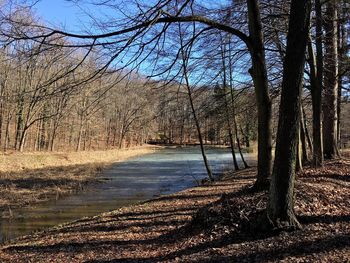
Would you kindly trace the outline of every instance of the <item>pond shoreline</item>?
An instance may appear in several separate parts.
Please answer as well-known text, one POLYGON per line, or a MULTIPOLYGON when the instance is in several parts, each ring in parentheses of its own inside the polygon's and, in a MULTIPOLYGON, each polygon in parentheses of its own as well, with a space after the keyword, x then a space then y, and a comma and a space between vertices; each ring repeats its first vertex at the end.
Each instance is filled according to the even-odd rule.
MULTIPOLYGON (((20 178, 29 190, 40 189, 35 194, 35 201, 4 211, 0 224, 0 242, 4 242, 13 238, 49 228, 66 222, 70 222, 82 217, 93 216, 104 212, 113 210, 157 197, 176 192, 198 185, 206 175, 199 147, 185 147, 181 148, 159 147, 154 150, 151 145, 152 153, 146 148, 146 154, 140 155, 118 163, 102 167, 98 164, 60 167, 56 168, 37 169, 35 174, 20 178), (62 190, 57 187, 44 187, 53 182, 60 183, 62 190), (33 182, 44 182, 41 186, 33 182), (43 196, 43 191, 49 192, 43 196)), ((226 166, 232 163, 232 157, 229 150, 215 147, 207 150, 214 176, 221 174, 226 166)), ((25 195, 16 200, 28 200, 25 195)), ((134 152, 128 150, 129 155, 134 152)), ((140 149, 134 149, 138 153, 140 149)))

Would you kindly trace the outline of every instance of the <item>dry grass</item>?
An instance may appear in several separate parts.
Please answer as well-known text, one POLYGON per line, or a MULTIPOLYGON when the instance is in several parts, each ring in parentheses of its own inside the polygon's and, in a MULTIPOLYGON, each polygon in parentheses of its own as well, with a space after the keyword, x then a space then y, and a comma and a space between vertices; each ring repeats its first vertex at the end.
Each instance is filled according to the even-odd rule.
POLYGON ((125 160, 132 157, 154 151, 155 147, 147 145, 142 147, 135 147, 120 150, 118 149, 102 151, 93 151, 71 152, 43 152, 21 153, 16 152, 1 154, 0 157, 0 172, 16 172, 27 169, 37 169, 51 167, 57 167, 86 164, 103 163, 112 163, 125 160))
POLYGON ((0 212, 4 218, 11 216, 11 209, 44 201, 82 190, 90 184, 98 181, 98 174, 104 169, 113 163, 125 160, 132 157, 149 153, 156 151, 154 146, 146 146, 120 150, 98 151, 81 152, 59 153, 13 153, 0 156, 0 212))

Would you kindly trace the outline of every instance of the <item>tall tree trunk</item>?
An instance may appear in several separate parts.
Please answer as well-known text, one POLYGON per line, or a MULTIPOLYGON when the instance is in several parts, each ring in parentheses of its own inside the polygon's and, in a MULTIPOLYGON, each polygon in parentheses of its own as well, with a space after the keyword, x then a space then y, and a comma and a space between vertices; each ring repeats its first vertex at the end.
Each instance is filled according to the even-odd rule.
POLYGON ((268 179, 271 173, 272 159, 272 142, 271 119, 271 101, 269 93, 265 56, 263 35, 259 7, 259 0, 247 0, 248 12, 248 21, 250 37, 252 41, 252 46, 250 49, 252 60, 252 68, 250 71, 253 81, 256 95, 258 112, 258 176, 254 188, 257 190, 262 189, 266 189, 268 185, 268 179))
POLYGON ((301 109, 300 125, 300 140, 301 144, 302 158, 302 164, 309 161, 307 152, 306 133, 306 128, 304 118, 303 109, 301 109))
POLYGON ((17 116, 16 128, 15 139, 15 144, 14 146, 16 150, 19 150, 20 148, 19 143, 20 145, 21 135, 23 133, 24 121, 23 117, 24 99, 22 94, 21 96, 18 103, 17 116))
POLYGON ((303 169, 303 164, 302 160, 303 160, 302 154, 301 141, 301 126, 299 126, 298 135, 297 133, 297 138, 296 155, 296 171, 302 171, 303 169))
POLYGON ((327 4, 324 26, 326 32, 325 37, 325 60, 324 83, 325 89, 323 103, 323 133, 324 155, 325 158, 330 159, 337 157, 337 108, 338 86, 338 63, 337 40, 337 15, 336 0, 330 0, 327 4))
POLYGON ((347 70, 347 53, 348 45, 347 41, 346 28, 345 28, 347 20, 346 13, 346 8, 339 4, 339 8, 338 37, 338 69, 339 73, 338 82, 338 90, 337 113, 338 118, 337 125, 337 132, 338 130, 337 139, 338 143, 341 148, 340 141, 341 143, 341 133, 340 124, 342 120, 341 119, 341 101, 342 97, 343 79, 344 75, 347 70))
POLYGON ((5 131, 5 135, 4 148, 4 152, 6 152, 9 146, 10 142, 10 125, 12 117, 12 115, 10 111, 8 111, 7 115, 7 119, 5 131))
POLYGON ((40 133, 41 121, 38 121, 36 125, 35 138, 34 150, 36 151, 40 151, 40 133))
POLYGON ((228 105, 226 96, 225 87, 224 85, 224 91, 225 113, 227 123, 228 127, 229 137, 231 152, 233 160, 234 167, 236 171, 239 170, 239 167, 235 153, 233 135, 232 131, 232 127, 230 117, 228 105))
POLYGON ((303 124, 304 128, 305 135, 307 144, 308 144, 311 154, 313 151, 313 146, 311 138, 308 130, 307 123, 307 116, 305 112, 304 107, 302 107, 303 124))
POLYGON ((210 166, 205 152, 202 135, 200 126, 196 111, 194 105, 192 96, 192 92, 188 76, 187 63, 188 65, 188 56, 187 52, 185 52, 183 44, 183 38, 181 32, 181 28, 179 24, 179 33, 181 45, 182 66, 184 79, 185 81, 185 85, 187 89, 187 93, 189 100, 193 117, 198 136, 202 156, 205 166, 209 180, 212 181, 214 180, 210 166))
POLYGON ((119 136, 118 149, 122 149, 126 133, 126 129, 123 121, 121 128, 120 129, 119 136))
POLYGON ((55 143, 57 132, 59 126, 60 116, 58 116, 53 120, 52 135, 51 133, 50 144, 50 151, 54 151, 55 147, 55 143))
MULTIPOLYGON (((323 153, 322 130, 322 120, 321 116, 322 102, 322 78, 320 82, 319 77, 323 78, 319 73, 319 68, 317 65, 322 62, 317 59, 316 63, 316 58, 313 50, 311 38, 309 38, 308 45, 308 49, 310 72, 311 93, 312 105, 312 114, 313 144, 313 158, 312 162, 314 167, 318 167, 322 165, 323 161, 323 153)), ((322 42, 321 45, 321 52, 322 54, 322 42)), ((316 43, 320 41, 316 40, 316 43)))
POLYGON ((233 120, 234 124, 235 134, 237 145, 238 150, 242 161, 244 165, 244 168, 249 168, 249 167, 246 161, 245 160, 245 159, 242 152, 241 145, 238 132, 238 127, 236 119, 235 110, 234 104, 232 107, 233 107, 233 120))
POLYGON ((77 141, 76 150, 77 152, 80 151, 81 146, 81 142, 83 133, 83 124, 84 126, 83 120, 83 116, 81 116, 80 120, 79 131, 77 141))
POLYGON ((10 142, 10 125, 12 117, 11 111, 8 111, 7 115, 7 119, 5 131, 5 138, 4 143, 3 150, 6 152, 9 146, 10 142))
POLYGON ((301 226, 294 215, 294 197, 295 167, 298 137, 298 133, 300 121, 300 107, 305 58, 305 54, 309 31, 311 0, 292 0, 291 4, 289 24, 287 39, 286 55, 284 60, 279 122, 278 125, 276 149, 274 165, 271 180, 267 212, 268 218, 273 226, 280 228, 297 228, 301 226))
POLYGON ((226 118, 227 118, 228 129, 229 135, 229 139, 231 151, 232 156, 234 165, 234 167, 236 171, 240 169, 239 168, 237 160, 235 153, 234 146, 234 142, 233 138, 232 129, 230 122, 230 121, 227 116, 226 118))
POLYGON ((25 151, 24 150, 26 140, 27 132, 28 127, 23 127, 23 131, 21 133, 19 142, 18 146, 18 150, 21 152, 25 151))
POLYGON ((322 103, 323 81, 323 45, 323 20, 321 0, 315 0, 316 26, 316 63, 317 73, 316 71, 318 85, 314 91, 315 94, 314 98, 313 105, 315 112, 314 117, 313 115, 315 125, 313 132, 316 132, 313 139, 313 146, 314 152, 313 159, 313 163, 315 167, 321 166, 323 163, 323 134, 322 111, 322 103))
MULTIPOLYGON (((231 147, 231 152, 233 160, 233 163, 236 171, 239 170, 239 167, 235 153, 233 137, 232 130, 231 120, 230 116, 230 112, 228 104, 226 90, 227 92, 227 81, 226 58, 226 50, 225 46, 225 42, 221 47, 222 62, 223 70, 223 96, 225 108, 225 115, 228 127, 230 145, 231 147)), ((228 78, 231 80, 231 74, 232 74, 231 70, 229 70, 230 77, 228 78)), ((229 69, 232 69, 231 68, 231 60, 229 63, 229 69)), ((230 84, 230 88, 232 91, 232 88, 230 84)), ((231 81, 230 82, 231 85, 231 81)))
POLYGON ((243 155, 242 152, 241 146, 238 134, 238 127, 236 119, 235 103, 234 94, 233 72, 233 64, 231 52, 231 44, 229 41, 229 83, 230 95, 232 107, 233 125, 234 123, 235 134, 238 150, 242 161, 244 165, 244 168, 248 168, 249 167, 245 160, 243 155))
POLYGON ((105 146, 106 150, 108 150, 110 141, 111 129, 111 119, 108 120, 106 131, 107 129, 106 144, 105 146))
POLYGON ((250 147, 250 126, 248 121, 245 126, 245 132, 242 127, 241 125, 240 128, 241 134, 243 134, 244 138, 245 147, 248 148, 250 147))

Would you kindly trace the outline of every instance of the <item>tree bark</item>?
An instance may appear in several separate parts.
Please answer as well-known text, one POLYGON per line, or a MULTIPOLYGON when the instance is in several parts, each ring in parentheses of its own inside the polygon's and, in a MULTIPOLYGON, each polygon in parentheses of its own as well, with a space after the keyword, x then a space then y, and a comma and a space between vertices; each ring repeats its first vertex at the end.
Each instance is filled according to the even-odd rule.
POLYGON ((347 38, 346 29, 347 15, 345 6, 341 6, 343 5, 339 3, 338 8, 339 12, 338 17, 338 54, 338 69, 339 73, 338 82, 338 90, 337 113, 338 118, 337 125, 337 132, 338 130, 337 138, 338 146, 341 147, 340 143, 341 141, 341 132, 340 125, 342 121, 341 118, 341 108, 342 110, 341 103, 342 97, 343 79, 344 75, 348 69, 347 68, 347 55, 348 45, 347 41, 349 41, 347 38))
POLYGON ((303 109, 301 109, 300 129, 300 140, 301 144, 302 158, 302 164, 303 164, 309 161, 308 155, 307 153, 306 132, 306 127, 304 119, 303 109))
POLYGON ((247 0, 248 12, 248 21, 250 37, 252 42, 252 47, 250 51, 252 59, 252 68, 250 71, 254 84, 257 102, 258 114, 258 175, 254 187, 257 190, 266 189, 268 186, 268 180, 271 173, 272 159, 272 143, 271 120, 271 101, 269 93, 264 46, 262 27, 259 8, 259 0, 247 0))
MULTIPOLYGON (((228 104, 226 90, 227 92, 227 76, 226 63, 225 59, 226 53, 225 46, 221 48, 222 61, 223 71, 223 91, 225 110, 225 115, 228 127, 229 137, 231 149, 232 159, 233 157, 233 163, 236 171, 239 170, 239 167, 235 153, 233 136, 232 129, 230 114, 230 112, 228 104)), ((231 78, 232 72, 231 68, 231 64, 229 61, 230 87, 231 91, 229 92, 232 92, 232 87, 231 82, 232 76, 231 78)), ((226 43, 222 44, 225 45, 226 43)), ((233 108, 233 103, 232 106, 233 108)))
POLYGON ((238 150, 242 161, 244 166, 244 168, 249 168, 249 167, 243 156, 241 147, 240 140, 238 134, 238 127, 236 119, 235 103, 233 89, 234 88, 233 81, 233 65, 231 53, 231 44, 229 41, 229 83, 230 95, 232 107, 233 125, 234 123, 235 134, 237 145, 238 150))
POLYGON ((274 166, 270 184, 269 201, 267 211, 268 218, 273 226, 279 228, 299 228, 300 225, 295 216, 294 211, 294 195, 295 167, 299 127, 300 121, 300 107, 305 58, 305 54, 309 31, 311 0, 292 0, 291 4, 289 26, 287 38, 287 45, 283 68, 283 76, 279 120, 278 125, 276 149, 274 166))
MULTIPOLYGON (((207 172, 208 178, 210 181, 214 181, 214 180, 210 166, 205 152, 202 135, 200 126, 196 111, 194 106, 190 84, 188 76, 187 64, 188 62, 188 57, 184 49, 183 42, 183 40, 181 32, 180 32, 179 37, 180 35, 181 46, 182 64, 183 74, 185 82, 185 85, 187 89, 187 93, 189 100, 194 121, 198 136, 198 138, 200 145, 201 152, 205 167, 207 172)), ((179 31, 182 31, 181 30, 180 25, 179 27, 179 31)))
POLYGON ((83 125, 84 125, 83 121, 83 117, 81 114, 80 120, 79 131, 77 141, 76 150, 77 152, 80 151, 81 145, 82 136, 83 132, 83 125))
MULTIPOLYGON (((312 105, 312 113, 313 119, 312 117, 313 140, 313 158, 312 162, 314 167, 318 167, 322 165, 323 161, 323 153, 322 130, 322 117, 321 113, 322 105, 322 78, 320 82, 319 78, 323 76, 320 76, 318 64, 321 63, 317 58, 317 61, 312 46, 311 37, 308 43, 308 49, 310 72, 311 93, 312 105)), ((322 54, 322 42, 320 47, 316 47, 321 49, 322 54)), ((316 40, 316 43, 320 41, 316 40)), ((323 58, 320 59, 323 60, 323 58)))
POLYGON ((311 154, 313 151, 313 146, 312 142, 308 129, 307 125, 307 121, 306 121, 307 119, 306 114, 303 106, 302 109, 303 123, 305 135, 307 144, 309 147, 311 154))
POLYGON ((233 104, 233 120, 234 124, 235 134, 237 145, 238 150, 242 161, 244 166, 244 168, 249 168, 249 166, 245 160, 245 159, 242 152, 241 145, 238 132, 238 127, 236 119, 235 111, 234 108, 235 108, 233 104))
POLYGON ((337 108, 338 86, 338 63, 337 40, 337 15, 336 0, 330 0, 327 4, 324 26, 326 32, 325 37, 325 61, 324 84, 325 87, 324 91, 323 110, 323 133, 324 155, 325 159, 334 159, 337 155, 337 108))
MULTIPOLYGON (((184 65, 183 67, 185 78, 186 85, 188 93, 188 96, 190 103, 193 116, 197 132, 200 145, 201 152, 202 156, 205 166, 209 180, 212 181, 214 180, 210 166, 208 161, 206 155, 204 147, 202 135, 199 122, 194 106, 193 102, 191 89, 189 83, 189 81, 187 75, 187 67, 184 65)), ((184 60, 184 64, 186 63, 184 60)))
POLYGON ((9 146, 10 140, 10 124, 12 117, 12 115, 10 111, 8 111, 7 116, 7 121, 5 131, 5 137, 3 149, 5 153, 6 152, 9 146))

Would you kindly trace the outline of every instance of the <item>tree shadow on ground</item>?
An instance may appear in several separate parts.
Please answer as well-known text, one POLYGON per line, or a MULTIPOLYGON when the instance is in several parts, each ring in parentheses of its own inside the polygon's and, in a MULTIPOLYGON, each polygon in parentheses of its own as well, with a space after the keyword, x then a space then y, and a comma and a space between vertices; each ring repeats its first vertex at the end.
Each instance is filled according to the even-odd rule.
MULTIPOLYGON (((140 211, 111 214, 107 216, 99 217, 86 220, 80 220, 73 222, 71 226, 67 225, 62 228, 52 229, 37 236, 44 236, 48 234, 63 233, 74 236, 74 233, 85 234, 91 233, 115 234, 112 232, 125 231, 136 232, 140 233, 155 230, 169 226, 176 227, 174 231, 169 232, 156 238, 143 240, 115 241, 105 241, 101 240, 81 242, 63 242, 52 245, 38 245, 32 246, 28 245, 9 247, 6 250, 29 251, 40 253, 44 253, 58 251, 71 251, 73 247, 75 251, 83 251, 88 248, 101 247, 116 245, 120 246, 124 245, 157 244, 170 243, 180 239, 183 240, 193 233, 190 222, 192 217, 198 209, 203 207, 202 203, 197 203, 198 195, 185 195, 185 199, 192 199, 194 205, 177 208, 172 206, 157 206, 157 209, 153 210, 140 211), (181 219, 178 217, 186 217, 181 219), (136 227, 137 231, 134 230, 136 227)), ((211 194, 210 192, 206 195, 201 193, 200 198, 219 198, 222 194, 211 194)), ((235 196, 244 195, 249 188, 245 187, 240 190, 229 195, 235 196)), ((176 195, 170 199, 164 198, 161 202, 176 199, 176 195)), ((159 202, 159 199, 150 202, 159 202)))
POLYGON ((187 262, 189 256, 191 258, 191 262, 209 262, 265 262, 273 260, 281 260, 289 256, 295 257, 330 251, 336 249, 346 248, 350 242, 350 237, 346 235, 338 235, 306 241, 302 241, 294 243, 288 246, 279 247, 275 247, 271 249, 258 249, 247 253, 247 251, 229 255, 224 255, 209 253, 213 248, 218 249, 235 244, 243 243, 249 241, 253 241, 257 238, 248 238, 241 236, 232 237, 232 235, 227 235, 214 240, 184 248, 180 250, 156 257, 117 258, 110 260, 93 260, 88 262, 92 263, 113 262, 159 262, 175 260, 181 260, 181 258, 185 257, 187 262), (203 253, 205 255, 200 255, 199 253, 203 253))
MULTIPOLYGON (((102 259, 105 252, 115 251, 114 258, 107 261, 95 259, 89 262, 156 262, 171 261, 188 262, 189 257, 191 262, 262 262, 280 260, 290 256, 297 257, 346 248, 350 242, 350 237, 342 234, 324 233, 320 236, 309 236, 307 230, 302 230, 291 233, 285 233, 286 238, 275 233, 269 233, 259 234, 239 229, 233 232, 218 235, 211 238, 206 237, 194 242, 188 242, 199 233, 212 234, 196 228, 193 225, 189 216, 194 215, 198 208, 203 208, 202 203, 196 203, 199 195, 204 198, 221 196, 210 191, 207 195, 203 194, 186 195, 185 197, 193 200, 192 206, 163 206, 159 205, 153 210, 123 212, 109 215, 90 221, 84 221, 82 226, 77 225, 67 226, 62 229, 58 229, 56 233, 66 233, 68 237, 72 234, 73 239, 67 241, 50 244, 18 245, 6 248, 9 253, 13 251, 30 253, 47 254, 67 253, 71 254, 78 253, 94 253, 102 259), (118 231, 142 233, 156 231, 160 234, 147 238, 135 238, 127 239, 122 237, 118 238, 118 231), (74 239, 74 232, 83 232, 82 242, 74 239), (94 236, 101 236, 101 238, 84 238, 89 235, 89 231, 94 232, 94 236), (225 250, 225 253, 214 253, 212 248, 225 250), (152 256, 146 253, 157 250, 152 256), (167 226, 172 226, 172 230, 167 230, 167 226), (273 246, 266 246, 270 241, 273 246), (176 216, 187 218, 181 219, 176 216), (163 250, 164 246, 169 249, 163 250)), ((321 223, 349 222, 350 215, 331 216, 301 215, 299 218, 302 223, 306 224, 306 229, 308 224, 321 223)), ((227 199, 251 194, 249 186, 225 195, 227 199)), ((155 202, 161 202, 161 200, 149 201, 147 206, 155 202)), ((173 199, 162 199, 162 202, 174 201, 173 199)), ((207 206, 214 204, 210 202, 207 206)))
POLYGON ((323 223, 329 224, 333 223, 342 222, 350 222, 350 214, 348 215, 302 215, 298 216, 300 223, 304 224, 323 223))
POLYGON ((334 174, 325 174, 321 175, 306 175, 301 177, 304 178, 309 179, 307 178, 320 179, 325 178, 337 180, 348 182, 350 182, 350 176, 346 175, 334 174))

